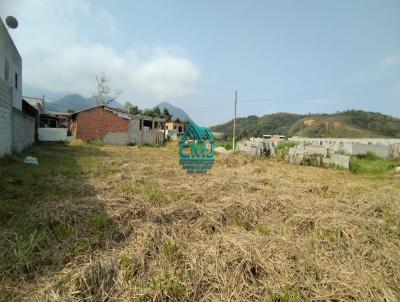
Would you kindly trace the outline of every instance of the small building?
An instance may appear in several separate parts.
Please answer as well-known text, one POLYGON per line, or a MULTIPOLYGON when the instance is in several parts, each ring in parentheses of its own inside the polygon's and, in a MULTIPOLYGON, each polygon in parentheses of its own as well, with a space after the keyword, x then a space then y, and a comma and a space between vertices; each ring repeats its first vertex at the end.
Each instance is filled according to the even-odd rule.
POLYGON ((70 118, 71 114, 70 113, 60 112, 48 111, 44 111, 44 112, 40 114, 40 122, 39 127, 42 128, 65 128, 65 129, 69 128, 70 118))
POLYGON ((121 110, 112 108, 104 105, 94 107, 71 114, 71 125, 70 129, 74 138, 88 141, 104 140, 110 134, 121 134, 126 141, 127 139, 129 120, 129 114, 121 110))
POLYGON ((287 136, 281 135, 276 135, 266 134, 262 136, 262 138, 268 140, 272 142, 277 142, 288 139, 285 137, 287 136))
POLYGON ((75 139, 81 139, 85 141, 102 141, 108 144, 124 145, 135 144, 139 145, 148 144, 163 144, 165 140, 164 133, 165 119, 140 115, 130 115, 127 111, 120 109, 112 108, 105 105, 95 107, 71 114, 71 124, 70 128, 72 135, 75 139))
POLYGON ((29 97, 24 96, 23 100, 38 110, 37 124, 38 130, 38 135, 37 139, 41 141, 65 141, 71 139, 71 134, 69 130, 70 122, 70 113, 62 112, 47 111, 45 108, 45 103, 43 98, 29 97))
POLYGON ((178 132, 178 135, 182 135, 186 129, 186 127, 185 123, 170 122, 166 122, 165 128, 167 129, 165 130, 174 130, 178 132))
POLYGON ((131 118, 129 125, 129 144, 140 145, 159 145, 164 144, 165 140, 166 131, 165 127, 166 127, 165 119, 160 117, 153 117, 142 115, 136 115, 131 118))

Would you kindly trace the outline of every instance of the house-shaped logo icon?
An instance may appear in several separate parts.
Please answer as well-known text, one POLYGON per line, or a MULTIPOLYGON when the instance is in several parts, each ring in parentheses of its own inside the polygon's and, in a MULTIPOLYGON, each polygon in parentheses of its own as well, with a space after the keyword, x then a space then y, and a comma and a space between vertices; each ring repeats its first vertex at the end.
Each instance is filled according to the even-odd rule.
POLYGON ((212 133, 209 129, 204 127, 200 127, 193 123, 191 123, 181 137, 179 141, 179 147, 180 161, 179 161, 183 168, 185 170, 189 173, 205 173, 213 166, 214 162, 214 138, 212 133))

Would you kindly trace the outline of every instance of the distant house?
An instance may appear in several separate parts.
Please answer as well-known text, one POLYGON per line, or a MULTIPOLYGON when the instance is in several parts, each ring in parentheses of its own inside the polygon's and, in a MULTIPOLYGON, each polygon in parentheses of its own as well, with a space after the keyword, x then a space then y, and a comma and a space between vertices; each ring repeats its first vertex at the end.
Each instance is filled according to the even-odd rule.
POLYGON ((70 122, 70 113, 62 112, 48 111, 45 107, 45 103, 43 98, 29 97, 24 96, 23 99, 26 102, 37 109, 39 113, 37 118, 38 136, 38 140, 43 141, 65 141, 71 139, 69 130, 70 122))
POLYGON ((213 135, 216 140, 227 140, 228 136, 228 134, 223 132, 213 132, 213 135))
POLYGON ((71 114, 71 124, 70 128, 72 135, 75 139, 81 139, 85 141, 102 141, 109 144, 127 145, 130 144, 163 144, 165 140, 164 133, 165 119, 161 118, 138 115, 131 116, 127 111, 120 109, 113 108, 102 105, 71 114))
POLYGON ((165 126, 166 130, 173 130, 177 131, 178 135, 182 135, 185 131, 186 130, 186 126, 185 123, 169 122, 167 122, 165 126))
POLYGON ((288 139, 285 137, 287 136, 281 135, 274 135, 266 134, 262 136, 262 138, 268 140, 272 142, 277 142, 288 139))
POLYGON ((75 139, 81 139, 85 141, 89 141, 104 140, 108 134, 120 134, 127 137, 130 115, 125 111, 119 109, 115 109, 104 105, 99 106, 84 110, 71 114, 72 123, 71 124, 71 132, 75 139))
POLYGON ((178 139, 178 132, 175 130, 166 130, 166 134, 169 139, 173 140, 173 141, 178 139))

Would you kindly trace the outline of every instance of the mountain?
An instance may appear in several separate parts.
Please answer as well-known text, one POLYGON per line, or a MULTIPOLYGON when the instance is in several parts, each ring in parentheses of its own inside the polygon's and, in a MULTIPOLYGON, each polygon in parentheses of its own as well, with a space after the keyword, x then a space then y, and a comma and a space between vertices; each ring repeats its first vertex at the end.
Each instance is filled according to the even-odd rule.
POLYGON ((183 120, 192 121, 191 117, 183 110, 169 103, 164 101, 157 106, 162 110, 165 108, 169 111, 170 115, 172 115, 172 119, 176 119, 179 118, 182 122, 183 120))
MULTIPOLYGON (((400 138, 400 119, 395 117, 378 113, 359 110, 351 110, 332 114, 310 114, 304 115, 288 113, 280 113, 268 114, 261 117, 253 115, 243 118, 236 119, 236 132, 238 138, 253 136, 258 137, 264 134, 280 134, 288 136, 327 137, 350 137, 354 138, 371 137, 395 137, 400 138)), ((224 132, 231 136, 233 131, 233 120, 226 123, 211 127, 212 131, 224 132)))
MULTIPOLYGON (((67 112, 68 110, 72 110, 75 112, 91 108, 96 106, 96 102, 91 98, 86 98, 81 95, 77 94, 71 94, 65 96, 58 100, 53 102, 45 102, 45 109, 48 111, 67 112)), ((122 105, 118 101, 114 101, 109 104, 110 107, 118 108, 122 108, 122 105)))

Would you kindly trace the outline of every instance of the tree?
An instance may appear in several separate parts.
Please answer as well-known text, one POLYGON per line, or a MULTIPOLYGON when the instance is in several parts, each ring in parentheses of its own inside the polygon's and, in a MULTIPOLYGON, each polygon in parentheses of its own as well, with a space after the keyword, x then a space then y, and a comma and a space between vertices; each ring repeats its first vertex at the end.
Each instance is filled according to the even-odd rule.
POLYGON ((113 101, 120 95, 122 91, 116 89, 113 96, 110 96, 111 90, 111 89, 108 83, 110 82, 109 80, 104 73, 102 73, 98 76, 96 76, 97 85, 95 93, 93 93, 93 97, 97 104, 98 105, 107 105, 113 101))
POLYGON ((133 115, 137 115, 141 113, 141 111, 138 107, 138 106, 135 105, 131 107, 130 106, 129 113, 133 115))
POLYGON ((129 108, 133 106, 132 103, 128 102, 125 102, 123 106, 124 109, 128 111, 129 111, 129 108))
POLYGON ((71 109, 67 109, 67 111, 65 112, 70 113, 75 113, 75 110, 71 109))
POLYGON ((124 106, 122 107, 127 110, 129 114, 136 115, 140 114, 141 112, 141 110, 137 107, 139 106, 134 105, 129 102, 125 102, 124 106))
POLYGON ((153 111, 156 117, 157 115, 158 117, 161 116, 161 111, 159 107, 157 106, 153 108, 153 111))
POLYGON ((178 123, 182 123, 181 122, 179 118, 176 118, 174 122, 178 123))

